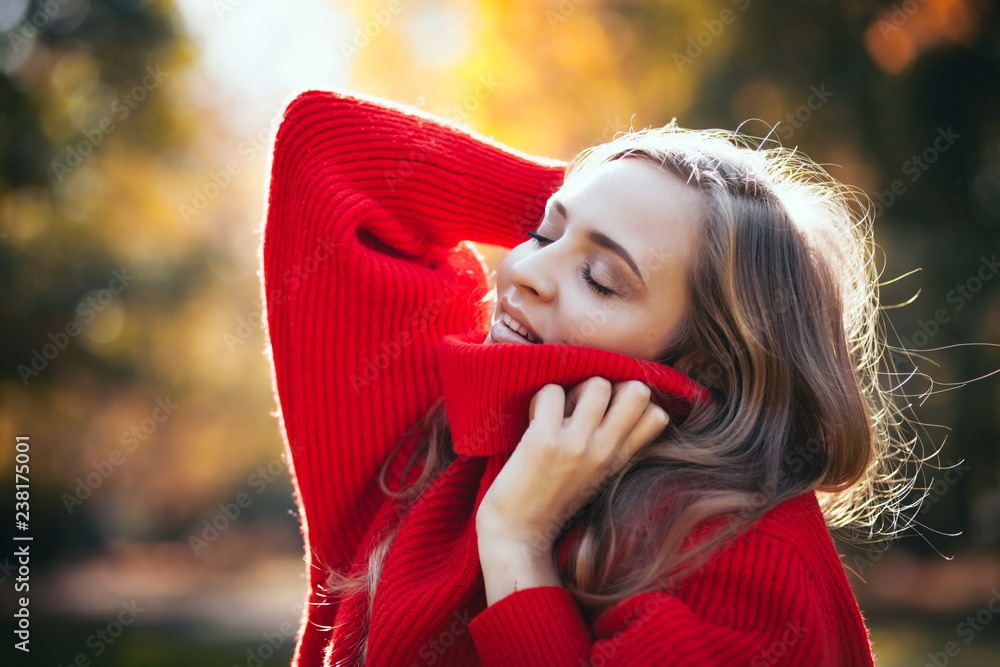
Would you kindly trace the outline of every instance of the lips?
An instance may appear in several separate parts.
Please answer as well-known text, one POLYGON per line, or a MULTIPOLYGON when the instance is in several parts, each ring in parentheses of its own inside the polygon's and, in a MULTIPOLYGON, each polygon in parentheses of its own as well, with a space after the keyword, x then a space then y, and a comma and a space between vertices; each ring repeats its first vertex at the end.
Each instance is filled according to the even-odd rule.
POLYGON ((526 327, 514 319, 511 315, 504 313, 501 319, 511 330, 526 338, 530 343, 537 343, 539 342, 538 338, 531 333, 526 327))
POLYGON ((515 315, 516 311, 509 313, 507 311, 508 305, 505 297, 501 302, 501 315, 492 326, 489 333, 489 340, 496 343, 501 343, 526 345, 540 344, 543 342, 541 338, 535 335, 534 332, 515 315), (537 338, 537 342, 530 341, 523 335, 509 327, 503 320, 512 318, 518 322, 534 336, 537 338))
POLYGON ((492 325, 489 334, 491 340, 497 343, 519 344, 528 345, 537 344, 529 341, 525 337, 509 328, 501 319, 492 325))
POLYGON ((500 304, 501 310, 501 316, 500 321, 512 320, 508 326, 510 331, 528 340, 529 336, 531 340, 527 341, 534 344, 544 343, 543 339, 531 326, 524 314, 516 308, 511 305, 507 297, 505 295, 501 300, 500 304), (516 327, 527 331, 528 336, 525 336, 514 327, 516 327))

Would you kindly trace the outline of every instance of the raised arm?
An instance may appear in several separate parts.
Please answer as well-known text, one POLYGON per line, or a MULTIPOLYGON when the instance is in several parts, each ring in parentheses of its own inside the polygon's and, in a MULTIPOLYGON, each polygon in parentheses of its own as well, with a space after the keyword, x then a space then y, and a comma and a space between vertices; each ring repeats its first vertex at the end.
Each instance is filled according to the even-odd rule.
MULTIPOLYGON (((443 335, 481 327, 489 316, 480 300, 489 288, 481 261, 464 240, 510 247, 523 241, 523 231, 537 224, 549 195, 562 183, 564 164, 519 153, 429 115, 382 100, 335 92, 309 91, 288 106, 276 138, 261 258, 269 347, 283 430, 291 457, 309 563, 310 589, 315 597, 328 567, 342 569, 355 553, 381 495, 373 476, 392 447, 440 394, 433 362, 433 344, 443 335)), ((337 605, 328 605, 316 614, 330 621, 337 605)))

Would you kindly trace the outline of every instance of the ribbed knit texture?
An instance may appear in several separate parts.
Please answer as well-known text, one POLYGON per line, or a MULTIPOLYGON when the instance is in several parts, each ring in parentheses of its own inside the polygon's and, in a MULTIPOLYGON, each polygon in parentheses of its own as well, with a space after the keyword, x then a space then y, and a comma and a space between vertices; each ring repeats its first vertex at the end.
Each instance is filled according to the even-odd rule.
MULTIPOLYGON (((374 477, 394 445, 443 395, 457 457, 410 508, 386 560, 367 633, 369 665, 788 665, 872 665, 867 631, 813 493, 783 503, 673 591, 639 594, 606 611, 589 627, 568 590, 551 586, 519 590, 487 608, 475 532, 475 510, 527 427, 527 402, 550 381, 567 387, 596 374, 613 381, 640 379, 671 396, 661 404, 678 422, 695 402, 709 400, 708 392, 671 368, 607 351, 568 345, 483 344, 493 306, 482 301, 489 288, 483 264, 470 241, 512 248, 536 228, 549 195, 561 184, 566 164, 521 153, 418 110, 354 93, 309 91, 290 103, 277 134, 262 255, 269 349, 305 543, 309 596, 293 665, 335 665, 350 658, 350 634, 363 633, 364 600, 356 596, 340 601, 322 593, 330 569, 346 572, 365 567, 367 552, 382 529, 395 523, 398 509, 379 489, 374 477)), ((411 437, 391 464, 389 486, 398 488, 403 463, 417 441, 411 437)))

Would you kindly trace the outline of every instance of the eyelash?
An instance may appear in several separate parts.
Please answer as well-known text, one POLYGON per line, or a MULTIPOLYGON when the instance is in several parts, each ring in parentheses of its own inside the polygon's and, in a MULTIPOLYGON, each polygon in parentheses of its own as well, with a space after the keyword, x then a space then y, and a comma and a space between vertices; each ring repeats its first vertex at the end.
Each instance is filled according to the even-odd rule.
MULTIPOLYGON (((585 279, 595 291, 600 295, 606 297, 614 296, 615 292, 595 281, 592 276, 589 265, 584 267, 583 271, 583 275, 585 279)), ((551 243, 552 240, 542 236, 532 230, 525 233, 541 245, 544 243, 551 243)))

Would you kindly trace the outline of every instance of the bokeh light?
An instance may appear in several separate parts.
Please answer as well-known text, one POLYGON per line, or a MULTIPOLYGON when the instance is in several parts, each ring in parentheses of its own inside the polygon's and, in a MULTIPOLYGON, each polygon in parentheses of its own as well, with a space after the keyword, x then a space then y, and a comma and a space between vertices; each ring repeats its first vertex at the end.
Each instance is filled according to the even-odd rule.
MULTIPOLYGON (((0 435, 7 444, 26 432, 32 440, 33 599, 40 664, 70 664, 95 628, 107 623, 125 598, 139 598, 149 610, 102 657, 101 665, 244 664, 265 633, 299 621, 304 592, 302 542, 265 352, 257 261, 273 139, 285 105, 304 89, 347 88, 419 107, 531 154, 565 159, 622 131, 666 124, 745 131, 799 149, 871 198, 884 305, 911 303, 884 311, 891 336, 924 341, 927 354, 908 386, 925 428, 926 455, 939 445, 941 463, 965 461, 969 469, 920 516, 921 529, 876 558, 842 539, 838 544, 871 631, 880 666, 914 665, 953 639, 958 621, 983 606, 1000 582, 1000 387, 996 376, 955 387, 1000 367, 1000 280, 982 277, 1000 244, 1000 29, 992 0, 907 0, 903 2, 596 1, 460 0, 174 0, 5 0, 0 6, 0 279, 4 339, 0 349, 0 435), (219 508, 243 491, 254 501, 232 525, 211 535, 219 508), (947 391, 924 399, 925 372, 947 391), (941 134, 958 137, 941 149, 941 134)), ((999 622, 962 647, 962 664, 1000 664, 999 622)), ((13 478, 14 448, 0 447, 5 481, 13 478)), ((505 250, 479 245, 489 269, 496 268, 505 250)), ((270 664, 291 656, 290 634, 270 664)), ((942 473, 928 469, 923 483, 930 486, 942 473)), ((13 596, 0 596, 6 618, 13 596)))

